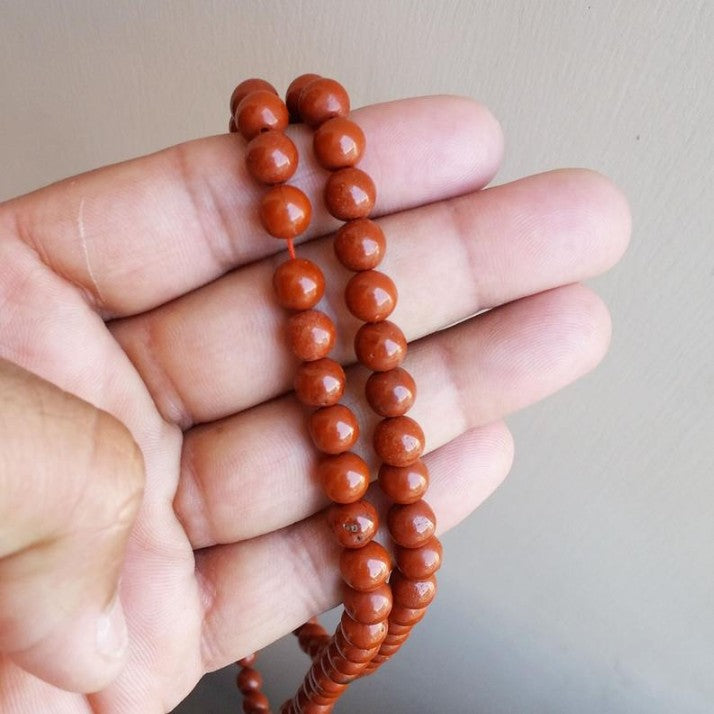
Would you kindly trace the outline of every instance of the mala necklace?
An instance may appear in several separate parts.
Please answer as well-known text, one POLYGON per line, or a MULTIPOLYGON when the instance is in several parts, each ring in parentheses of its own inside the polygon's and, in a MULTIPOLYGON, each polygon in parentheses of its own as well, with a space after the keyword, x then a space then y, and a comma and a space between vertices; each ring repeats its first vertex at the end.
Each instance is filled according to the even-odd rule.
MULTIPOLYGON (((301 361, 294 380, 295 395, 302 404, 315 409, 308 418, 309 435, 322 456, 317 466, 318 480, 333 503, 326 512, 329 526, 343 549, 340 558, 344 611, 335 633, 331 637, 314 618, 295 630, 300 647, 312 658, 312 664, 295 695, 281 706, 280 714, 319 714, 330 712, 351 681, 373 672, 399 649, 425 613, 436 592, 435 572, 441 565, 442 548, 435 536, 435 515, 423 498, 429 483, 428 469, 420 458, 424 448, 424 434, 417 422, 405 415, 415 401, 416 387, 412 376, 400 366, 408 347, 402 331, 387 319, 397 304, 397 289, 389 276, 375 270, 383 258, 387 242, 379 225, 368 218, 377 197, 373 179, 356 167, 367 144, 361 128, 347 117, 350 107, 348 94, 337 81, 306 73, 291 82, 284 103, 272 85, 258 78, 241 82, 231 95, 229 132, 239 132, 246 141, 246 166, 253 179, 269 187, 258 205, 261 224, 271 236, 287 241, 289 256, 274 272, 273 283, 277 302, 291 313, 287 321, 287 340, 292 353, 301 361), (377 480, 391 502, 386 521, 393 544, 395 570, 389 552, 373 539, 378 529, 377 511, 364 497, 372 477, 367 463, 351 450, 360 435, 355 413, 339 402, 345 388, 345 373, 340 364, 327 356, 335 344, 336 328, 329 315, 314 308, 324 294, 325 280, 321 269, 311 261, 296 257, 293 240, 308 229, 312 208, 307 195, 287 182, 297 169, 298 153, 293 141, 283 133, 289 122, 303 122, 313 129, 313 151, 319 166, 331 172, 324 188, 324 204, 331 215, 344 222, 334 237, 334 250, 341 265, 354 272, 344 291, 348 311, 364 322, 353 338, 357 360, 371 371, 364 393, 373 411, 383 418, 374 429, 372 444, 381 462, 377 480)), ((270 710, 253 654, 239 661, 237 681, 246 714, 264 714, 270 710)))

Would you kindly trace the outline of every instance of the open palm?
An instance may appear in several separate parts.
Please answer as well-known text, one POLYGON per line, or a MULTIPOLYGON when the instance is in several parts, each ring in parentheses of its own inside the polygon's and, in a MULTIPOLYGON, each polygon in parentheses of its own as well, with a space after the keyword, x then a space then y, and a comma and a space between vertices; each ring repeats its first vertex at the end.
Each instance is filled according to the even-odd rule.
MULTIPOLYGON (((257 222, 256 207, 261 190, 244 172, 242 138, 221 134, 61 182, 0 206, 0 355, 114 415, 128 427, 145 455, 146 488, 124 561, 120 593, 130 632, 129 662, 115 683, 88 697, 54 688, 0 657, 0 710, 15 714, 168 712, 190 691, 202 675, 266 645, 338 601, 337 554, 319 511, 327 504, 311 474, 315 457, 305 433, 305 413, 289 394, 295 365, 281 337, 285 316, 272 299, 271 276, 285 245, 266 235, 257 222)), ((368 107, 354 113, 369 141, 362 166, 374 179, 379 193, 375 211, 389 241, 383 267, 400 289, 394 317, 411 342, 406 365, 420 387, 413 415, 424 426, 432 481, 429 495, 442 531, 458 523, 498 486, 511 465, 513 444, 502 417, 566 385, 596 365, 608 347, 608 311, 591 291, 575 283, 610 268, 624 250, 629 232, 629 211, 619 192, 603 177, 581 169, 551 172, 481 191, 498 170, 502 149, 501 129, 486 110, 466 99, 435 96, 368 107)), ((294 182, 313 199, 313 224, 297 252, 322 266, 328 286, 320 308, 334 316, 339 335, 333 356, 347 366, 355 360, 350 342, 359 323, 342 308, 342 293, 348 274, 333 257, 330 234, 338 225, 325 211, 319 195, 327 174, 312 161, 308 129, 289 128, 302 157, 294 182)), ((345 400, 359 415, 366 455, 372 418, 359 399, 366 373, 352 365, 345 400)))

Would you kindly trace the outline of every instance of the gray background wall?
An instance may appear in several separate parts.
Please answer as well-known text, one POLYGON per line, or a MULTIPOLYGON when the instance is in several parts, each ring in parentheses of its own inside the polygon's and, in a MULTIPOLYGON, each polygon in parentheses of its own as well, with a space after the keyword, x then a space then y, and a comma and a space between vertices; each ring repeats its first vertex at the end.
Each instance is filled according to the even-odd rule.
MULTIPOLYGON (((444 538, 448 557, 432 614, 394 661, 376 676, 355 685, 340 711, 533 713, 537 712, 710 714, 714 709, 714 485, 713 350, 714 97, 709 76, 714 65, 714 3, 709 1, 397 2, 364 1, 180 2, 113 0, 0 0, 0 200, 78 171, 225 129, 226 97, 240 78, 263 75, 283 89, 298 72, 313 71, 337 77, 348 86, 355 106, 402 96, 450 92, 471 95, 489 105, 504 125, 508 152, 497 182, 559 166, 590 166, 610 175, 628 194, 634 213, 634 240, 621 266, 595 283, 614 313, 614 342, 605 363, 585 380, 510 420, 518 451, 511 478, 476 514, 444 538)), ((272 646, 261 659, 270 695, 281 702, 307 664, 289 639, 272 646)), ((237 711, 229 672, 206 677, 180 713, 237 711)))

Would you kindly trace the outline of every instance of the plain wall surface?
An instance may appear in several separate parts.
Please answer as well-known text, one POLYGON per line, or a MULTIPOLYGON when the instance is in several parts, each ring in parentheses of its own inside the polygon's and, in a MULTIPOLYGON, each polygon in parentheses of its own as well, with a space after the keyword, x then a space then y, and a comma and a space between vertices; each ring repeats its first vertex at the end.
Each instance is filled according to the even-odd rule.
MULTIPOLYGON (((497 183, 560 166, 590 166, 612 177, 631 199, 634 237, 622 264, 593 284, 609 305, 615 326, 611 350, 604 363, 583 381, 508 420, 516 439, 516 459, 510 479, 473 516, 444 538, 447 557, 433 611, 395 659, 371 679, 355 684, 338 711, 630 714, 711 714, 714 710, 714 365, 714 253, 711 234, 714 223, 714 3, 685 1, 389 2, 176 2, 113 0, 0 1, 0 200, 89 168, 148 152, 179 141, 225 131, 227 96, 241 78, 262 75, 283 90, 293 76, 310 70, 336 77, 348 87, 355 106, 411 95, 455 93, 473 96, 489 106, 504 125, 507 149, 497 183)), ((272 701, 282 702, 308 665, 290 637, 268 649, 260 660, 272 701)), ((185 714, 239 711, 230 671, 209 676, 177 711, 185 714)))

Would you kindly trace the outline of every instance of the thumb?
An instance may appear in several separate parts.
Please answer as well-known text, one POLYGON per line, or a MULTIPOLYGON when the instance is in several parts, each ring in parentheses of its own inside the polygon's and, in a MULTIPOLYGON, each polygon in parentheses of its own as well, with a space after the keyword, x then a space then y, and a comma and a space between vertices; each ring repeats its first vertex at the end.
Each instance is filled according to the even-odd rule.
POLYGON ((143 458, 128 429, 112 416, 7 361, 0 359, 0 651, 23 669, 56 686, 78 692, 98 691, 112 681, 123 668, 128 644, 126 625, 117 589, 127 538, 141 502, 143 485, 143 458))

